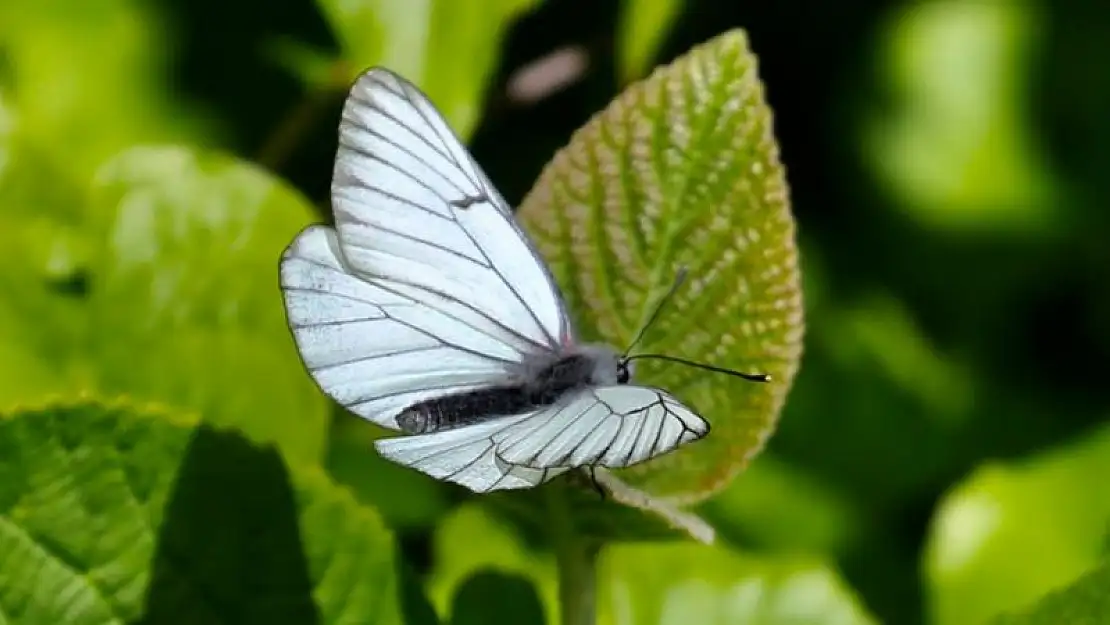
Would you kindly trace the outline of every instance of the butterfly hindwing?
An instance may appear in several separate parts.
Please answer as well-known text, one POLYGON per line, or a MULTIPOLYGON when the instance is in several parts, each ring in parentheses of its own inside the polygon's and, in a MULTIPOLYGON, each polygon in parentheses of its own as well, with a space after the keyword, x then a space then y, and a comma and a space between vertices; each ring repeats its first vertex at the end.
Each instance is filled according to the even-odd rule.
POLYGON ((554 404, 521 415, 493 417, 476 425, 429 434, 377 440, 376 447, 383 457, 408 465, 439 479, 455 482, 477 492, 535 486, 569 469, 592 466, 620 468, 639 463, 705 436, 709 430, 708 423, 670 395, 658 389, 631 385, 578 389, 554 404))
POLYGON ((375 442, 376 449, 383 457, 418 470, 437 479, 453 482, 479 493, 492 491, 534 487, 565 471, 565 468, 555 467, 538 468, 509 465, 497 456, 495 444, 491 437, 511 424, 532 418, 532 414, 496 417, 478 424, 428 434, 381 439, 375 442))
POLYGON ((631 384, 581 389, 574 392, 562 401, 528 419, 511 424, 493 436, 499 458, 514 466, 546 467, 555 466, 571 467, 596 466, 619 468, 633 465, 674 449, 682 444, 700 439, 708 433, 710 424, 670 395, 658 389, 631 384))

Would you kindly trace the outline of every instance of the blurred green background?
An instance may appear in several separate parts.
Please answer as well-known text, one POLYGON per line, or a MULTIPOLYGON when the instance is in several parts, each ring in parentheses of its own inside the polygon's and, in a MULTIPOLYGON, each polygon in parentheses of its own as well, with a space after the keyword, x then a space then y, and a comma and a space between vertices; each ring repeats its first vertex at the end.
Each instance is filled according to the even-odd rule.
MULTIPOLYGON (((224 151, 268 169, 310 200, 324 219, 342 89, 365 59, 379 59, 428 88, 510 203, 517 204, 554 151, 628 81, 728 28, 742 27, 759 59, 792 192, 802 254, 808 327, 802 368, 770 446, 734 484, 700 509, 730 546, 759 558, 814 558, 830 564, 879 623, 972 625, 1003 611, 1022 609, 1095 568, 1105 554, 1110 516, 1110 394, 1104 390, 1110 357, 1110 94, 1110 5, 1086 0, 943 1, 611 2, 580 0, 449 2, 265 0, 4 0, 0 7, 0 400, 4 407, 87 386, 156 397, 189 392, 129 359, 127 349, 166 349, 176 359, 203 359, 228 341, 179 345, 143 316, 100 307, 89 281, 102 260, 97 241, 109 240, 82 206, 104 204, 105 163, 136 144, 177 144, 224 151), (568 81, 532 95, 521 86, 537 62, 561 51, 542 76, 568 71, 568 81), (101 360, 70 358, 78 343, 101 360), (92 312, 76 322, 71 309, 87 304, 92 312)), ((372 457, 367 427, 338 415, 326 442, 310 439, 298 453, 325 453, 333 476, 379 510, 399 536, 405 559, 419 576, 436 572, 435 532, 463 495, 372 457)), ((237 241, 212 235, 211 244, 179 258, 207 266, 209 279, 175 292, 213 295, 236 283, 220 254, 237 241)), ((286 241, 308 216, 283 208, 249 236, 286 241)), ((265 412, 266 407, 234 405, 226 389, 211 397, 186 397, 188 408, 265 412)), ((272 386, 302 376, 296 364, 227 384, 272 386)), ((164 164, 117 174, 130 180, 156 178, 164 164)), ((248 337, 238 347, 265 361, 267 346, 248 337)), ((280 309, 280 297, 261 288, 256 306, 280 309)), ((134 274, 107 283, 126 294, 134 274)), ((272 405, 302 401, 292 392, 272 405)))

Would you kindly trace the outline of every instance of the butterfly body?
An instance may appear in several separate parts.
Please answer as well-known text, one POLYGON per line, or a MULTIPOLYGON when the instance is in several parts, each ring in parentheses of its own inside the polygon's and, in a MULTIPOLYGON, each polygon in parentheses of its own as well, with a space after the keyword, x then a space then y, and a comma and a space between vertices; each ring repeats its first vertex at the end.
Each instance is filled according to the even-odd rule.
POLYGON ((280 277, 287 318, 304 366, 323 391, 353 414, 404 435, 376 440, 375 449, 387 459, 478 492, 534 487, 570 469, 631 466, 706 436, 710 424, 664 390, 631 383, 630 361, 610 347, 580 343, 554 278, 503 199, 424 94, 409 82, 386 69, 372 68, 357 78, 343 108, 331 194, 335 226, 313 225, 302 230, 282 254, 280 277))
POLYGON ((396 419, 403 433, 424 434, 478 423, 486 419, 522 414, 553 405, 572 391, 592 386, 628 383, 628 376, 622 376, 623 366, 617 354, 606 346, 587 345, 553 359, 539 354, 517 383, 447 395, 419 402, 405 409, 396 419))

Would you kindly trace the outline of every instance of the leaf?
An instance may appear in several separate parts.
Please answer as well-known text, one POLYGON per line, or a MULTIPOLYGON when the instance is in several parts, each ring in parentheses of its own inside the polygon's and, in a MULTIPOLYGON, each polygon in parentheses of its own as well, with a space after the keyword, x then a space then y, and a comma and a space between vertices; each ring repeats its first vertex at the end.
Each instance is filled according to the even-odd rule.
POLYGON ((618 65, 622 81, 627 82, 642 76, 651 65, 653 57, 657 52, 671 23, 678 15, 683 5, 676 0, 658 0, 651 2, 625 0, 619 16, 617 31, 617 41, 618 65))
POLYGON ((738 543, 776 552, 843 554, 866 534, 867 520, 855 504, 844 495, 816 476, 771 454, 765 454, 726 488, 700 507, 699 511, 720 533, 738 543))
POLYGON ((488 623, 526 623, 542 625, 544 621, 543 609, 532 585, 521 576, 509 575, 492 571, 479 571, 465 580, 455 594, 451 611, 451 625, 484 625, 488 623))
POLYGON ((756 623, 763 625, 863 625, 876 623, 830 568, 806 558, 763 559, 739 555, 724 549, 692 544, 624 544, 611 546, 602 554, 598 574, 601 585, 599 599, 599 623, 657 623, 664 625, 687 623, 711 624, 756 623))
POLYGON ((237 434, 196 424, 192 419, 149 407, 84 401, 16 411, 0 417, 0 554, 0 611, 13 625, 48 623, 254 623, 307 625, 360 622, 401 623, 392 537, 372 510, 358 506, 346 491, 336 488, 316 469, 289 470, 275 449, 255 446, 237 434))
MULTIPOLYGON (((0 127, 0 263, 6 269, 0 273, 0 405, 65 390, 76 385, 76 376, 68 365, 76 357, 82 325, 80 290, 86 240, 82 228, 83 188, 62 172, 42 153, 12 129, 7 134, 0 127)), ((0 100, 0 119, 5 114, 0 100)))
POLYGON ((1038 150, 1036 114, 1023 107, 1037 63, 1032 63, 1045 23, 1034 6, 1021 3, 932 3, 925 6, 908 7, 893 17, 879 57, 886 61, 883 73, 896 105, 889 113, 871 115, 865 152, 880 177, 896 193, 902 209, 926 226, 954 229, 1000 229, 1033 233, 1060 222, 1059 182, 1053 178, 1048 154, 1038 150))
POLYGON ((1099 565, 1105 557, 1110 516, 1110 486, 1104 478, 1110 471, 1110 428, 1102 428, 1090 437, 1023 461, 1005 464, 991 463, 981 467, 943 499, 934 518, 925 553, 924 566, 932 624, 941 625, 980 623, 1003 612, 1023 610, 1048 592, 1061 588, 1099 565))
MULTIPOLYGON (((891 293, 861 289, 859 293, 807 311, 806 366, 796 380, 775 439, 775 448, 782 456, 814 472, 872 510, 895 510, 946 480, 962 461, 956 455, 962 452, 952 440, 983 412, 983 389, 966 354, 939 343, 921 323, 920 312, 891 293), (913 441, 912 445, 890 444, 894 441, 913 441)), ((807 277, 811 275, 815 259, 804 250, 807 277)), ((807 304, 812 302, 814 291, 806 290, 807 304)))
POLYGON ((1061 624, 1082 625, 1095 625, 1110 621, 1110 564, 1103 564, 1097 569, 1085 575, 1065 589, 1051 594, 1043 599, 1034 607, 1021 615, 1008 615, 994 621, 995 625, 1057 625, 1061 624))
POLYGON ((168 34, 152 4, 130 0, 104 0, 92 11, 84 0, 54 0, 48 4, 31 0, 5 0, 0 7, 0 50, 5 71, 0 80, 0 92, 9 102, 24 137, 48 151, 61 169, 79 178, 92 172, 106 158, 134 142, 184 141, 202 134, 207 122, 194 108, 180 105, 181 99, 173 95, 165 76, 172 45, 167 45, 168 34))
POLYGON ((141 147, 125 152, 100 170, 92 202, 104 229, 99 238, 103 246, 90 267, 88 357, 102 392, 123 392, 195 410, 213 423, 237 427, 257 439, 277 442, 282 450, 301 460, 317 460, 323 452, 329 407, 304 370, 286 324, 278 284, 278 261, 283 249, 312 218, 311 206, 300 194, 266 172, 230 157, 171 147, 141 147))
POLYGON ((527 580, 533 585, 544 607, 547 624, 558 623, 554 560, 550 555, 527 545, 513 532, 511 525, 490 514, 478 503, 468 503, 458 508, 445 518, 436 530, 433 537, 433 559, 435 567, 427 582, 427 593, 440 616, 445 622, 453 618, 451 611, 452 601, 466 580, 479 571, 491 571, 527 580))
POLYGON ((317 0, 321 10, 335 32, 353 76, 372 66, 384 66, 400 74, 420 87, 436 105, 456 133, 465 140, 476 126, 486 86, 493 73, 503 37, 508 27, 517 16, 538 4, 538 0, 476 0, 465 2, 450 0, 426 0, 416 3, 406 0, 317 0))
POLYGON ((551 545, 571 536, 590 541, 692 539, 711 545, 716 537, 715 529, 695 514, 689 512, 668 501, 658 499, 627 485, 604 469, 596 469, 597 484, 607 493, 604 500, 585 472, 574 472, 542 486, 524 491, 496 492, 483 497, 483 501, 536 537, 538 541, 551 545))
POLYGON ((153 6, 132 0, 106 0, 91 11, 83 0, 54 0, 46 4, 32 0, 6 0, 0 4, 0 260, 7 271, 0 273, 0 405, 57 392, 70 393, 85 386, 84 375, 74 365, 82 321, 81 300, 88 240, 85 213, 88 178, 104 159, 136 141, 183 140, 200 136, 205 128, 204 117, 169 94, 163 75, 167 61, 166 35, 153 6))
MULTIPOLYGON (((632 543, 606 546, 602 551, 598 568, 598 625, 617 625, 627 623, 757 623, 769 625, 822 624, 852 625, 874 623, 831 569, 805 558, 763 559, 739 554, 725 549, 687 543, 632 543)), ((554 564, 549 554, 535 548, 476 505, 466 505, 447 518, 435 535, 435 559, 437 566, 429 582, 429 594, 442 615, 448 615, 451 595, 476 571, 492 571, 529 580, 546 608, 546 623, 559 623, 554 564), (473 536, 483 536, 480 544, 474 543, 473 536)))
POLYGON ((638 381, 666 388, 701 412, 712 423, 712 433, 702 441, 618 474, 633 485, 683 501, 700 500, 726 485, 758 451, 772 431, 800 360, 803 320, 799 273, 786 183, 752 54, 742 31, 731 31, 699 47, 631 87, 578 131, 546 168, 518 211, 521 219, 546 256, 574 313, 580 337, 625 347, 684 265, 690 277, 645 337, 637 352, 669 354, 736 369, 771 373, 776 380, 769 384, 751 383, 659 361, 638 361, 638 381))
POLYGON ((349 413, 342 413, 334 417, 330 431, 326 465, 329 473, 335 481, 351 489, 359 501, 376 509, 393 529, 418 530, 431 528, 443 515, 450 506, 445 484, 425 474, 382 458, 374 449, 374 440, 388 434, 383 428, 368 427, 366 421, 349 413))

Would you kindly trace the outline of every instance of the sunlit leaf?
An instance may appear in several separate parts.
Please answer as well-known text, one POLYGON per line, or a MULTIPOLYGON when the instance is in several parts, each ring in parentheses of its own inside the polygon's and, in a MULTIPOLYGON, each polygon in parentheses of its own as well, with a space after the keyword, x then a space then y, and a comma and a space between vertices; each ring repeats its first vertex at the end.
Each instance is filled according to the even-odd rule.
POLYGON ((1104 477, 1110 473, 1110 429, 1104 428, 1090 437, 1023 462, 985 465, 953 491, 941 503, 927 544, 925 567, 932 624, 937 625, 972 625, 1004 612, 1025 610, 1043 595, 1064 586, 1098 566, 1106 554, 1107 529, 1110 525, 1110 483, 1104 477))
POLYGON ((278 261, 283 249, 298 231, 313 220, 311 205, 298 193, 260 169, 225 156, 170 147, 134 148, 106 165, 100 173, 93 203, 104 225, 103 246, 90 268, 88 357, 100 390, 127 393, 194 410, 216 424, 235 426, 260 439, 276 441, 282 449, 302 459, 318 459, 323 450, 328 414, 327 403, 303 369, 285 320, 278 284, 278 261))
POLYGON ((79 387, 78 376, 71 366, 79 349, 79 337, 83 327, 81 282, 87 251, 84 209, 84 186, 76 181, 19 132, 13 113, 0 96, 0 264, 4 269, 0 274, 0 405, 79 387))
POLYGON ((758 623, 764 625, 870 625, 876 623, 836 574, 827 566, 805 558, 767 559, 738 554, 724 549, 699 545, 674 543, 670 544, 624 544, 611 546, 602 555, 598 576, 600 581, 599 622, 617 625, 628 623, 657 623, 661 625, 758 623))
POLYGON ((520 14, 538 4, 538 0, 478 0, 463 2, 451 0, 316 0, 339 40, 352 75, 375 65, 384 66, 400 74, 424 90, 460 137, 469 137, 478 120, 486 85, 494 71, 498 53, 507 28, 520 14))
POLYGON ((582 337, 625 347, 684 265, 690 277, 636 351, 660 352, 726 367, 773 374, 773 384, 752 383, 658 361, 639 361, 639 381, 665 387, 700 411, 713 424, 710 436, 675 453, 621 472, 621 477, 654 493, 689 500, 701 499, 727 483, 758 451, 772 431, 798 365, 804 328, 799 275, 787 187, 755 63, 743 32, 731 31, 697 48, 621 94, 607 109, 593 118, 549 164, 518 212, 547 257, 576 316, 576 325, 582 337))
POLYGON ((619 70, 623 81, 629 81, 641 77, 649 67, 671 24, 683 6, 681 2, 674 0, 624 0, 617 29, 619 70))
POLYGON ((1034 607, 1021 615, 1007 615, 993 621, 993 625, 1058 625, 1062 624, 1091 625, 1110 622, 1110 564, 1103 563, 1097 570, 1085 575, 1065 589, 1054 592, 1043 599, 1034 607))
POLYGON ((102 0, 93 9, 83 0, 54 0, 46 3, 33 0, 6 0, 0 4, 0 54, 4 68, 0 89, 18 115, 22 134, 58 158, 57 165, 73 175, 90 174, 104 159, 134 142, 179 141, 201 134, 204 120, 197 107, 182 107, 183 99, 171 92, 166 72, 170 59, 169 35, 162 26, 154 4, 133 0, 102 0))
POLYGON ((0 417, 0 586, 0 610, 7 623, 33 625, 45 623, 271 623, 276 624, 401 623, 401 611, 392 537, 374 512, 355 503, 348 492, 335 487, 317 470, 290 470, 274 448, 255 446, 238 434, 199 425, 185 417, 150 408, 86 401, 11 412, 0 417))
MULTIPOLYGON (((794 558, 779 560, 740 555, 727 549, 687 543, 626 543, 603 548, 598 567, 598 625, 620 625, 629 623, 698 624, 757 623, 763 624, 862 625, 874 622, 843 583, 828 567, 808 559, 794 558)), ((484 514, 477 506, 466 506, 447 519, 435 536, 436 569, 429 585, 430 595, 442 614, 448 616, 452 594, 472 573, 491 570, 528 580, 545 605, 548 623, 559 623, 554 563, 549 555, 510 531, 508 526, 484 514), (481 535, 480 543, 472 539, 481 535)))
POLYGON ((1038 152, 1028 93, 1039 30, 1044 22, 1030 3, 932 2, 911 5, 890 19, 890 29, 881 54, 886 61, 885 76, 896 99, 895 109, 873 119, 867 138, 868 156, 903 208, 925 224, 946 227, 1038 228, 1053 222, 1056 190, 1043 152, 1038 152))
POLYGON ((28 0, 11 0, 0 3, 0 260, 6 269, 0 275, 0 404, 88 386, 87 376, 76 365, 84 319, 81 298, 91 240, 85 198, 89 177, 102 161, 135 141, 178 140, 202 135, 205 117, 197 106, 182 106, 183 98, 171 93, 164 74, 172 47, 153 5, 133 0, 105 0, 93 8, 81 0, 57 0, 45 3, 28 0))

